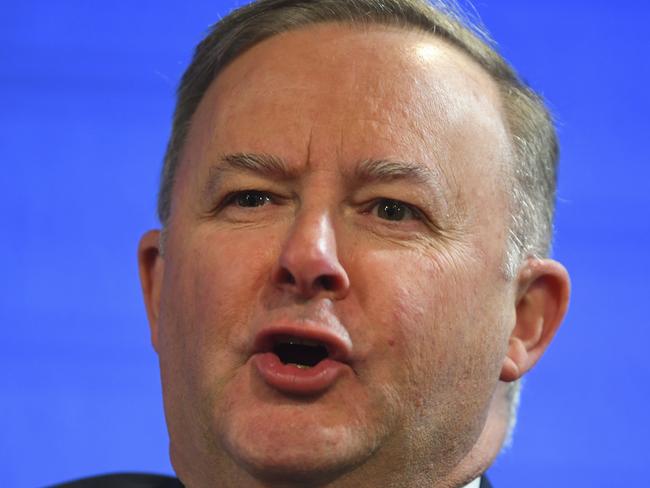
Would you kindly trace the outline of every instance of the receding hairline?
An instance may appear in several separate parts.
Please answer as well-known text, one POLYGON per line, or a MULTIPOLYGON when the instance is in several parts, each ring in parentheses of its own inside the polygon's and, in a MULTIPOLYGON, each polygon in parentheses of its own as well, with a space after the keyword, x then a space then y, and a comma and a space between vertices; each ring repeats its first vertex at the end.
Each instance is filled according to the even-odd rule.
MULTIPOLYGON (((345 33, 358 37, 373 32, 386 32, 396 34, 408 34, 413 36, 413 42, 421 41, 422 58, 426 52, 436 52, 437 56, 443 57, 453 63, 455 68, 473 81, 477 86, 482 84, 481 89, 487 88, 483 81, 487 81, 494 99, 500 110, 501 117, 505 120, 505 114, 503 110, 503 98, 499 86, 499 80, 494 77, 492 73, 465 49, 446 37, 421 27, 408 24, 390 24, 368 21, 342 20, 326 20, 313 23, 302 24, 272 35, 252 44, 241 51, 220 68, 211 81, 197 105, 192 116, 196 113, 207 92, 227 74, 235 63, 255 51, 266 46, 270 43, 282 42, 288 37, 296 35, 313 35, 315 31, 325 34, 323 39, 318 39, 318 44, 323 45, 331 39, 337 41, 345 39, 345 33), (425 44, 431 45, 435 51, 426 51, 425 44), (435 49, 442 46, 444 49, 435 49)), ((310 44, 310 51, 312 46, 317 44, 310 44)))
MULTIPOLYGON (((190 124, 183 143, 183 149, 178 158, 176 171, 177 175, 185 157, 185 150, 192 135, 192 129, 198 112, 206 109, 201 107, 211 91, 225 91, 228 97, 231 96, 230 89, 241 81, 240 77, 249 75, 250 70, 246 69, 233 80, 228 80, 234 65, 243 58, 249 56, 256 50, 272 42, 284 42, 287 36, 300 35, 313 35, 319 31, 327 33, 324 39, 316 39, 315 44, 330 46, 326 43, 332 39, 343 39, 346 31, 353 35, 372 31, 379 32, 385 31, 398 34, 404 32, 414 35, 413 42, 432 45, 436 51, 435 56, 445 57, 445 61, 453 63, 453 72, 461 72, 462 76, 470 80, 471 88, 475 88, 482 96, 486 96, 503 126, 507 137, 508 151, 507 157, 498 171, 511 170, 512 164, 512 135, 509 130, 507 118, 504 107, 502 94, 497 82, 485 68, 463 50, 445 38, 419 28, 406 25, 389 25, 369 22, 337 21, 323 21, 321 22, 301 25, 268 37, 253 44, 240 52, 218 71, 203 94, 190 119, 190 124), (224 79, 228 81, 226 86, 218 86, 224 79)), ((273 70, 282 72, 283 66, 277 65, 273 70)))

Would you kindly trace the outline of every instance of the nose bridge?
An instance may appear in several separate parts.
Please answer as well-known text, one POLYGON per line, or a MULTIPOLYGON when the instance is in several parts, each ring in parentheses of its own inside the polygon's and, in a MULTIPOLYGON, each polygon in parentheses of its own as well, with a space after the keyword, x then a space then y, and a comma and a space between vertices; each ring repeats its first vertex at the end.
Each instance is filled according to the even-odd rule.
POLYGON ((303 207, 298 213, 282 247, 275 279, 282 288, 289 289, 293 292, 309 297, 322 293, 330 295, 334 298, 342 298, 346 294, 349 287, 349 278, 338 256, 336 229, 330 211, 317 207, 307 208, 303 207))

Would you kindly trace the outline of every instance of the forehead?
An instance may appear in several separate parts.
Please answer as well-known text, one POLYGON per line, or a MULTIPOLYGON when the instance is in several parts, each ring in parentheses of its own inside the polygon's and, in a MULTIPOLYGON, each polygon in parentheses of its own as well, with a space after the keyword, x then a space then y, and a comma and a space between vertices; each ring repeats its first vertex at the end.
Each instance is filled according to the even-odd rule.
POLYGON ((206 93, 193 118, 184 158, 200 164, 215 161, 218 154, 241 152, 273 154, 294 165, 335 167, 370 158, 398 157, 432 165, 453 180, 456 170, 480 159, 482 163, 475 170, 491 174, 508 159, 509 143, 501 112, 499 89, 488 74, 466 55, 442 40, 423 33, 380 26, 364 27, 322 23, 271 37, 243 53, 222 71, 206 93))

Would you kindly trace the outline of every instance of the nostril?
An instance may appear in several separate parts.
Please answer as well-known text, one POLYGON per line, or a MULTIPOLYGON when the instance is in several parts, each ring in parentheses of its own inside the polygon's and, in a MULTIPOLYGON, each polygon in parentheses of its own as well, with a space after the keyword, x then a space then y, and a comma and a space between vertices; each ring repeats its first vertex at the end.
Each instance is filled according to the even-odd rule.
POLYGON ((326 290, 332 290, 334 287, 334 279, 330 276, 326 275, 322 275, 317 278, 316 283, 317 287, 326 290))
POLYGON ((273 270, 271 278, 275 286, 284 291, 299 295, 304 298, 311 298, 321 293, 324 293, 336 299, 342 298, 346 295, 349 288, 349 281, 347 275, 341 266, 333 266, 329 263, 316 262, 301 266, 288 266, 280 261, 280 265, 273 270))
POLYGON ((279 273, 279 279, 280 283, 291 284, 295 284, 296 282, 295 278, 290 271, 289 272, 286 268, 282 268, 279 273))

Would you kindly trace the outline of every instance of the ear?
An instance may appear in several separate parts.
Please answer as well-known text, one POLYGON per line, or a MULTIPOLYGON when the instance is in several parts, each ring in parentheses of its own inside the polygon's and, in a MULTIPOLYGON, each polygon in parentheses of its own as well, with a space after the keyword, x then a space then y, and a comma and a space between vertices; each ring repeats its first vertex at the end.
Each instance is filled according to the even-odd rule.
POLYGON ((548 259, 539 259, 531 258, 524 264, 517 278, 516 313, 516 322, 509 339, 507 353, 502 366, 500 380, 508 382, 517 380, 533 367, 547 348, 559 327, 568 307, 570 292, 570 282, 567 270, 558 262, 548 259))
POLYGON ((164 261, 160 249, 160 239, 161 233, 157 230, 151 230, 144 234, 139 242, 138 253, 139 273, 150 329, 152 343, 155 350, 158 351, 158 321, 160 305, 160 296, 164 266, 164 261))

